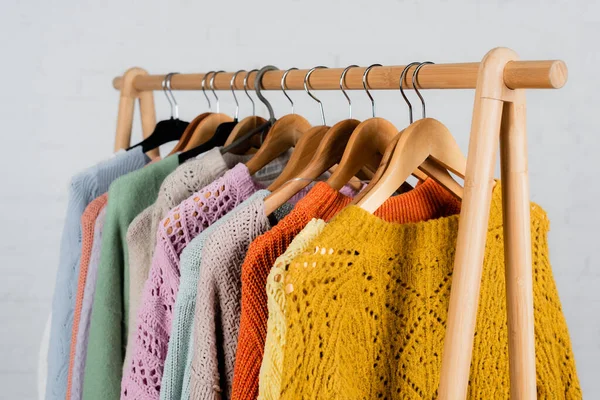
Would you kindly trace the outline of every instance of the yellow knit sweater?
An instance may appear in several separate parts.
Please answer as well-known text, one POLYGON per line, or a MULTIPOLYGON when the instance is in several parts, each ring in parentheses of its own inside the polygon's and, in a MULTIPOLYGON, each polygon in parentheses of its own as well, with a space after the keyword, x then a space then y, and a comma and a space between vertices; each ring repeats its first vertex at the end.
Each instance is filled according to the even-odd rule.
MULTIPOLYGON (((281 399, 435 399, 437 394, 458 226, 458 215, 414 224, 395 224, 385 222, 355 206, 349 206, 333 219, 311 244, 310 250, 294 259, 285 278, 287 331, 285 341, 281 399)), ((468 399, 509 399, 508 347, 504 266, 501 187, 498 183, 494 190, 485 253, 481 291, 468 394, 468 399)), ((538 397, 542 399, 582 399, 569 337, 548 258, 547 237, 549 222, 545 213, 539 206, 531 204, 531 223, 533 261, 537 386, 538 397)))

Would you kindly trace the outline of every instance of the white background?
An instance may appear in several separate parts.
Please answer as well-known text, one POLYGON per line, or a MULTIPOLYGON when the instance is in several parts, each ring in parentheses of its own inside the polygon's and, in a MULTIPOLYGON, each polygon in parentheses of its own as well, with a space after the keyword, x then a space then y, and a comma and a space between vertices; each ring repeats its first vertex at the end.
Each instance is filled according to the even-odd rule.
MULTIPOLYGON (((569 66, 569 82, 562 90, 528 92, 528 128, 532 200, 545 207, 551 219, 550 248, 554 271, 573 344, 580 379, 586 399, 600 399, 600 283, 598 229, 600 196, 597 183, 599 143, 597 120, 600 109, 598 77, 600 70, 600 3, 592 0, 566 1, 467 1, 248 1, 131 0, 79 1, 3 0, 0 6, 0 121, 1 125, 0 190, 0 398, 29 399, 36 397, 35 381, 39 341, 51 302, 70 177, 76 172, 107 157, 112 152, 118 95, 111 85, 112 78, 135 65, 155 73, 247 69, 273 63, 280 68, 381 63, 391 65, 429 59, 438 63, 480 60, 489 49, 498 46, 512 47, 525 59, 564 59, 569 66)), ((425 91, 429 115, 440 119, 451 129, 466 153, 474 91, 425 91)), ((375 92, 378 114, 401 127, 408 123, 407 110, 398 91, 375 92)), ((201 92, 178 93, 182 117, 190 119, 207 108, 201 92)), ((330 125, 348 112, 340 92, 320 93, 330 125)), ((292 92, 297 111, 319 124, 318 107, 304 92, 292 92)), ((352 92, 356 118, 368 118, 371 109, 364 93, 352 92)), ((269 92, 278 116, 290 112, 281 93, 269 92)), ((159 119, 169 117, 168 104, 161 93, 155 94, 159 119)), ((233 113, 231 93, 220 92, 222 112, 233 113)), ((249 102, 242 97, 242 118, 250 111, 249 102)), ((140 138, 137 120, 133 140, 140 138)))

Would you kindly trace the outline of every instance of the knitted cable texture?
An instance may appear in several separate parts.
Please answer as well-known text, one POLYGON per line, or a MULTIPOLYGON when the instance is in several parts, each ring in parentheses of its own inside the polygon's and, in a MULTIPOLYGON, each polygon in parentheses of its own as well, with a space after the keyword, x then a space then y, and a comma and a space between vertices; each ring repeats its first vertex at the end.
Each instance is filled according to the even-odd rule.
POLYGON ((73 320, 77 289, 82 243, 81 217, 90 202, 107 191, 111 183, 120 176, 140 168, 145 165, 148 159, 140 150, 129 152, 121 153, 90 168, 73 177, 70 184, 67 211, 61 240, 59 261, 52 305, 52 316, 48 357, 46 399, 58 399, 62 400, 66 398, 73 320))
MULTIPOLYGON (((266 287, 268 310, 267 333, 264 348, 264 353, 259 376, 259 400, 278 400, 280 396, 282 370, 286 328, 285 321, 285 298, 283 282, 287 273, 287 267, 293 259, 305 251, 309 245, 324 229, 326 222, 321 219, 312 219, 305 227, 292 241, 285 252, 278 257, 268 276, 266 287)), ((234 384, 236 378, 234 374, 234 384)))
MULTIPOLYGON (((260 367, 262 360, 265 341, 268 311, 267 306, 267 295, 265 291, 267 276, 277 257, 283 253, 293 239, 313 217, 328 220, 351 201, 351 197, 332 189, 326 182, 319 182, 303 199, 298 202, 291 213, 270 230, 253 241, 249 248, 243 264, 241 277, 242 283, 241 310, 240 324, 237 351, 235 359, 235 371, 231 398, 236 400, 247 399, 256 399, 258 392, 260 367)), ((351 196, 356 193, 349 187, 345 187, 341 190, 351 196)))
POLYGON ((107 202, 108 194, 103 194, 91 202, 86 208, 81 218, 82 240, 82 245, 78 279, 72 328, 72 334, 68 374, 67 385, 66 399, 71 399, 71 392, 73 373, 78 336, 79 324, 81 317, 85 287, 88 273, 88 269, 92 254, 96 220, 101 210, 103 209, 107 202))
POLYGON ((240 311, 241 283, 240 279, 242 263, 249 245, 257 236, 265 232, 271 227, 264 210, 264 198, 270 192, 261 190, 259 197, 242 209, 238 210, 233 218, 220 225, 205 242, 203 251, 197 290, 197 300, 194 318, 194 348, 191 369, 191 399, 213 399, 217 397, 226 399, 230 397, 236 350, 240 311))
MULTIPOLYGON (((350 206, 339 214, 310 245, 310 251, 293 260, 285 279, 287 327, 281 399, 345 398, 378 398, 433 399, 437 394, 458 225, 458 215, 414 224, 396 224, 385 222, 357 207, 350 206)), ((499 183, 494 190, 486 243, 480 300, 467 398, 475 399, 509 399, 508 350, 501 189, 499 183)), ((538 398, 546 399, 582 399, 568 332, 550 267, 546 238, 549 222, 545 213, 538 205, 531 204, 531 219, 537 383, 538 398)))
POLYGON ((94 227, 93 245, 89 262, 81 307, 81 313, 77 331, 76 346, 73 364, 71 387, 71 400, 79 400, 82 398, 83 382, 88 344, 88 338, 91 313, 96 285, 97 272, 101 251, 102 233, 104 222, 106 218, 107 208, 103 207, 97 216, 94 227))
MULTIPOLYGON (((156 239, 157 226, 170 210, 199 190, 224 174, 226 170, 248 159, 252 155, 235 155, 229 154, 221 155, 219 148, 214 148, 192 160, 186 162, 178 167, 164 179, 160 187, 156 201, 136 217, 131 223, 127 231, 127 241, 129 249, 129 263, 130 283, 129 298, 130 304, 128 338, 129 344, 135 336, 137 312, 143 289, 151 265, 156 239)), ((128 369, 132 346, 127 345, 124 367, 128 369)), ((261 170, 257 174, 257 179, 261 180, 261 170)))
POLYGON ((239 164, 224 175, 193 195, 171 211, 159 225, 157 233, 157 243, 149 276, 145 284, 136 324, 137 328, 131 361, 123 377, 121 395, 121 399, 158 399, 166 354, 170 335, 174 305, 179 285, 179 256, 187 244, 200 233, 259 189, 244 164, 239 164))
MULTIPOLYGON (((262 191, 258 191, 245 201, 205 230, 187 245, 180 258, 180 285, 175 304, 171 335, 169 342, 162 382, 160 396, 161 400, 180 399, 190 399, 191 366, 193 355, 193 322, 196 304, 197 287, 204 243, 219 226, 236 215, 237 211, 244 208, 247 204, 262 196, 262 191)), ((282 218, 292 209, 287 207, 281 207, 273 213, 278 221, 282 218)))
POLYGON ((126 234, 129 225, 136 216, 155 201, 162 181, 179 165, 177 156, 173 155, 119 178, 110 186, 106 220, 103 229, 100 261, 98 268, 95 294, 89 330, 88 349, 86 358, 83 397, 87 400, 97 400, 114 399, 119 397, 122 372, 127 335, 129 304, 129 261, 126 234))
POLYGON ((221 225, 232 217, 249 202, 253 201, 262 191, 258 191, 202 232, 188 244, 182 253, 180 259, 180 283, 174 309, 174 315, 161 387, 160 396, 161 400, 178 399, 182 398, 183 379, 187 363, 187 355, 190 350, 190 341, 192 337, 192 331, 189 327, 193 320, 196 302, 196 293, 202 249, 207 238, 221 225))

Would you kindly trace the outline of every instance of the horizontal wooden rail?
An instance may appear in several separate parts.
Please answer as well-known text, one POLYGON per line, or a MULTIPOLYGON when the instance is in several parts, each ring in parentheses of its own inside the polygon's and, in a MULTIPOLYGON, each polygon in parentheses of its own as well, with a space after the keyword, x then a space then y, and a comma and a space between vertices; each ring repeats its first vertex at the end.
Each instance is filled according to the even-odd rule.
MULTIPOLYGON (((512 89, 524 88, 535 89, 555 89, 563 86, 567 79, 567 68, 565 62, 558 60, 548 60, 544 61, 516 61, 508 63, 504 71, 505 84, 512 89)), ((475 89, 479 62, 470 63, 425 65, 420 69, 418 77, 418 87, 425 89, 475 89)), ((400 76, 405 66, 384 66, 372 68, 367 76, 369 88, 376 90, 399 90, 400 76)), ((339 81, 343 68, 334 68, 330 69, 318 69, 310 75, 310 84, 313 90, 339 90, 339 81)), ((173 90, 200 90, 204 73, 178 74, 172 77, 171 86, 173 90)), ((141 75, 134 78, 134 89, 141 91, 161 90, 164 75, 141 75)), ((348 70, 345 81, 348 90, 362 90, 362 78, 365 68, 359 67, 348 70)), ((294 70, 289 73, 286 80, 288 90, 302 90, 304 78, 308 70, 294 70)), ((266 72, 263 79, 264 90, 279 90, 281 80, 284 70, 266 72)), ((229 90, 233 72, 218 73, 213 83, 215 90, 229 90)), ((412 67, 407 72, 403 88, 412 88, 412 73, 416 67, 412 67)), ((239 73, 233 86, 237 91, 243 88, 244 73, 239 73)), ((114 89, 121 89, 123 78, 119 76, 113 80, 114 89)), ((254 88, 254 72, 248 79, 248 88, 254 88)), ((208 79, 206 85, 208 90, 208 79)))

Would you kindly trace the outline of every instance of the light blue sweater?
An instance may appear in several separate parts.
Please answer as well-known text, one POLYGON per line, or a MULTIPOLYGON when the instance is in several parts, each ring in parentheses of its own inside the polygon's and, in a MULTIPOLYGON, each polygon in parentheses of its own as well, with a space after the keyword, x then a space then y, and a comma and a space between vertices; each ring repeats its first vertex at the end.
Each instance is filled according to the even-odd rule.
POLYGON ((149 161, 148 157, 143 153, 140 147, 127 152, 121 153, 90 168, 74 176, 70 184, 68 206, 62 235, 58 268, 52 307, 52 318, 50 334, 50 342, 48 354, 48 369, 46 393, 46 400, 52 400, 57 399, 64 400, 66 396, 67 380, 76 292, 82 241, 81 217, 85 209, 90 202, 107 191, 109 186, 116 178, 142 167, 149 161))

